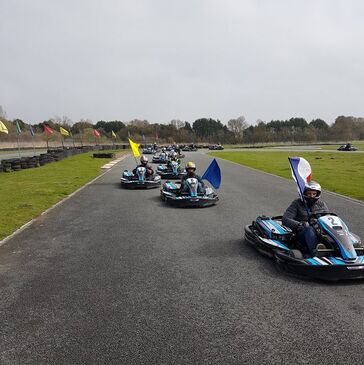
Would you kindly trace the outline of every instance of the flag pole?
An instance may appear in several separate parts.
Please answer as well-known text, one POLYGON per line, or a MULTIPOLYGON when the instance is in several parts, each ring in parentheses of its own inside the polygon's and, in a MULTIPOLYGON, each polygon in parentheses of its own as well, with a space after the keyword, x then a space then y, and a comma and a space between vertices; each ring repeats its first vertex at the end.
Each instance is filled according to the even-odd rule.
POLYGON ((32 140, 33 152, 34 156, 35 154, 35 147, 34 140, 34 136, 32 136, 32 140))
POLYGON ((20 148, 19 141, 19 134, 17 137, 17 142, 18 150, 19 158, 21 158, 20 148))

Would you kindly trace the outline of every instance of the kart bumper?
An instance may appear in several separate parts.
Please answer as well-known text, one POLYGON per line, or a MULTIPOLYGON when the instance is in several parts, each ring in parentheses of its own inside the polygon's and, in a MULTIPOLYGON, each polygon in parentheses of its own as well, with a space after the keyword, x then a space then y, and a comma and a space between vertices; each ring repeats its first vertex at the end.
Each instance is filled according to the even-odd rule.
POLYGON ((295 259, 282 252, 277 252, 275 256, 278 264, 286 271, 294 274, 324 281, 339 281, 359 279, 364 279, 364 256, 359 256, 355 262, 348 263, 338 258, 328 257, 322 257, 318 258, 316 257, 308 259, 295 259))
POLYGON ((167 202, 167 203, 176 207, 186 208, 189 207, 193 208, 192 207, 196 208, 201 207, 206 207, 211 206, 217 203, 219 199, 218 196, 208 197, 195 197, 197 198, 186 196, 171 196, 164 194, 161 192, 162 199, 167 202))
POLYGON ((149 189, 156 188, 160 187, 161 183, 161 181, 159 180, 154 181, 152 180, 148 181, 148 180, 142 182, 140 181, 124 179, 122 177, 121 181, 121 185, 123 188, 134 189, 149 189))
POLYGON ((184 175, 183 173, 175 174, 169 172, 167 173, 161 171, 157 171, 157 174, 161 176, 161 179, 176 180, 180 180, 184 175))

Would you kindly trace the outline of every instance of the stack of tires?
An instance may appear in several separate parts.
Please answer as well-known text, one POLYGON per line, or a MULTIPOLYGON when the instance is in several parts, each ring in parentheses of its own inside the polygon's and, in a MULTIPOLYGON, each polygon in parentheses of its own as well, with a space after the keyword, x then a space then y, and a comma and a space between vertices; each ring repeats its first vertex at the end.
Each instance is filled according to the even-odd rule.
POLYGON ((1 171, 6 172, 10 172, 12 171, 11 162, 8 160, 2 160, 1 163, 1 171))
POLYGON ((40 154, 39 158, 39 162, 40 166, 43 166, 49 163, 54 162, 54 159, 51 154, 45 153, 47 154, 40 154))
POLYGON ((21 159, 14 159, 16 158, 12 159, 2 160, 2 168, 4 172, 18 171, 21 169, 20 160, 21 159))
POLYGON ((93 158, 114 158, 115 156, 115 154, 113 153, 94 153, 93 156, 93 158))
POLYGON ((32 157, 28 157, 27 160, 27 168, 32 168, 39 167, 40 165, 39 160, 39 156, 34 156, 32 157))

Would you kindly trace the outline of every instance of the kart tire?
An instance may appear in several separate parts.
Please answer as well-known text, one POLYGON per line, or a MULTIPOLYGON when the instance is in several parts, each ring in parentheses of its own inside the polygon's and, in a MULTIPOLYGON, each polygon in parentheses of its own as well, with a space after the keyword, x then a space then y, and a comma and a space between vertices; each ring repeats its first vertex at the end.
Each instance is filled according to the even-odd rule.
POLYGON ((290 251, 290 255, 295 258, 299 259, 303 259, 303 255, 301 251, 297 249, 293 249, 291 250, 290 251))

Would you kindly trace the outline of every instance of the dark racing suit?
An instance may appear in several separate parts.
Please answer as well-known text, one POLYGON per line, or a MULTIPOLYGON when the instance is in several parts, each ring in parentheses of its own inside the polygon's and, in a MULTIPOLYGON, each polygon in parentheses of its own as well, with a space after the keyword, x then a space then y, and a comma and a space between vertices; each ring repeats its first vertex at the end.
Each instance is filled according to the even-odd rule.
POLYGON ((186 180, 189 178, 193 178, 197 179, 199 183, 198 186, 198 192, 200 193, 204 193, 205 189, 205 186, 201 177, 193 172, 192 173, 188 173, 182 177, 181 181, 181 185, 179 191, 179 193, 186 192, 188 188, 186 184, 186 180))
POLYGON ((151 166, 147 164, 143 165, 144 164, 140 164, 133 170, 133 174, 136 175, 136 171, 138 167, 145 167, 146 169, 146 178, 147 178, 153 175, 154 173, 154 172, 151 166))
MULTIPOLYGON (((306 247, 311 255, 314 256, 314 251, 317 245, 317 236, 316 232, 314 228, 308 224, 308 220, 309 216, 304 204, 300 199, 295 199, 291 204, 284 213, 282 221, 283 225, 291 229, 296 235, 298 241, 305 247, 306 247)), ((328 207, 322 200, 317 200, 312 203, 308 201, 307 205, 311 213, 328 213, 329 211, 328 207)))

